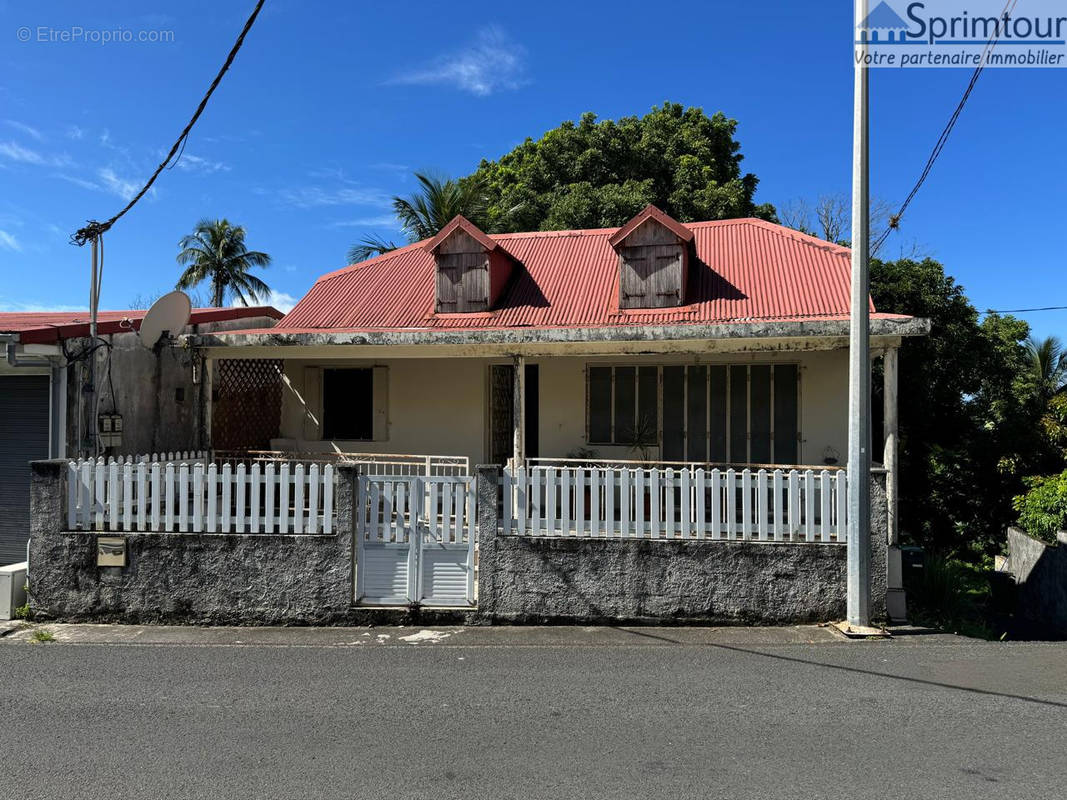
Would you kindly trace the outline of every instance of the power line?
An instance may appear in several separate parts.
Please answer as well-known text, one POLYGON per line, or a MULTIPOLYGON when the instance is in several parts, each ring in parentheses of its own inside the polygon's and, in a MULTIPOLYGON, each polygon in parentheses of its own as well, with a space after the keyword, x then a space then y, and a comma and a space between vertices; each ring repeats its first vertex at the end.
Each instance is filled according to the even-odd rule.
POLYGON ((1032 312, 1055 311, 1067 310, 1067 306, 1053 306, 1049 307, 1025 308, 1017 309, 995 310, 991 309, 987 309, 985 313, 988 314, 994 314, 1023 313, 1032 312))
MULTIPOLYGON (((987 53, 993 49, 1000 37, 1001 26, 998 22, 991 37, 983 49, 980 60, 959 103, 939 137, 918 179, 897 213, 891 216, 888 226, 871 247, 870 252, 877 252, 893 230, 898 229, 901 218, 929 175, 936 161, 940 155, 974 88, 985 67, 987 53)), ((1001 19, 1013 12, 1018 0, 1008 0, 1001 15, 1001 19)))
POLYGON ((222 78, 233 62, 246 36, 256 19, 265 1, 259 0, 234 44, 228 56, 187 125, 173 145, 164 161, 158 166, 142 189, 138 192, 122 210, 105 222, 89 221, 87 225, 74 233, 71 237, 71 243, 82 247, 88 242, 98 238, 108 230, 144 196, 164 169, 180 149, 184 150, 185 142, 222 78))

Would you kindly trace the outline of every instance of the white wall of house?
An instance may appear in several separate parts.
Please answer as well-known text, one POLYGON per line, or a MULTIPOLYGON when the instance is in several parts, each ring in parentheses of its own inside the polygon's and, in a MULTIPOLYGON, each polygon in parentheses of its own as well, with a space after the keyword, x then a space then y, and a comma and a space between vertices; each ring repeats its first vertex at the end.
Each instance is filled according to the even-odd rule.
MULTIPOLYGON (((504 359, 453 358, 437 359, 405 358, 391 359, 286 360, 279 449, 381 453, 455 455, 468 457, 472 465, 486 461, 488 451, 488 376, 490 363, 511 363, 504 359), (313 434, 322 410, 318 386, 306 385, 321 380, 315 368, 387 366, 388 386, 385 411, 388 422, 385 437, 375 441, 322 441, 313 434)), ((561 457, 586 443, 586 400, 585 367, 589 364, 641 365, 794 363, 800 366, 800 430, 799 463, 821 464, 827 447, 837 452, 843 464, 847 441, 847 350, 700 356, 647 355, 639 356, 529 358, 526 362, 540 365, 540 456, 561 457)), ((637 458, 627 447, 593 446, 604 457, 637 458)))

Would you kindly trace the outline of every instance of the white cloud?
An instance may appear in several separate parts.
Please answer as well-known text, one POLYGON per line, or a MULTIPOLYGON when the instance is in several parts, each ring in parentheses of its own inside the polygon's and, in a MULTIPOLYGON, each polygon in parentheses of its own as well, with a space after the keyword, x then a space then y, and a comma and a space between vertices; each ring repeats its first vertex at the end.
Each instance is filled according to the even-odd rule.
POLYGON ((46 164, 46 158, 36 151, 24 147, 14 142, 9 141, 7 142, 0 142, 0 155, 17 162, 39 165, 46 164))
MULTIPOLYGON (((282 312, 289 313, 299 300, 288 293, 272 290, 266 298, 261 298, 254 304, 272 306, 282 312)), ((231 307, 241 307, 241 303, 234 299, 231 303, 231 307)))
POLYGON ((383 215, 346 220, 339 220, 328 224, 327 227, 332 228, 367 227, 386 227, 399 230, 400 226, 394 214, 383 214, 383 215))
POLYGON ((22 247, 14 235, 0 229, 0 247, 16 252, 22 252, 22 247))
POLYGON ((16 162, 39 166, 65 167, 71 164, 71 158, 65 154, 54 156, 47 156, 29 148, 24 147, 12 141, 0 142, 0 155, 16 162))
POLYGON ((525 82, 526 66, 526 49, 515 42, 501 29, 495 26, 489 26, 480 30, 477 38, 462 50, 441 58, 431 65, 396 76, 389 82, 396 84, 431 85, 447 85, 480 96, 487 96, 497 91, 518 89, 525 82))
POLYGON ((103 189, 117 195, 123 199, 128 201, 138 192, 141 187, 140 183, 120 177, 111 168, 103 168, 98 171, 98 175, 103 189))
POLYGON ((30 125, 14 120, 8 119, 4 122, 9 126, 33 138, 38 141, 43 141, 44 138, 40 131, 30 125))
POLYGON ((86 311, 86 306, 55 304, 47 304, 35 302, 30 302, 10 301, 0 298, 0 312, 32 313, 35 312, 69 312, 86 311))
POLYGON ((389 196, 380 190, 363 187, 349 186, 328 189, 321 187, 313 186, 281 190, 277 194, 281 199, 289 204, 302 208, 311 208, 344 205, 382 205, 388 202, 389 196))
POLYGON ((203 174, 209 174, 221 171, 230 171, 230 166, 222 162, 211 161, 191 154, 186 153, 181 155, 180 159, 177 161, 176 166, 183 171, 190 172, 195 172, 203 174))
POLYGON ((71 125, 67 128, 66 135, 67 137, 73 140, 79 140, 83 138, 85 133, 85 130, 76 125, 71 125))
POLYGON ((61 179, 79 187, 92 190, 101 190, 102 187, 96 183, 87 179, 72 175, 63 173, 57 173, 52 176, 61 179))

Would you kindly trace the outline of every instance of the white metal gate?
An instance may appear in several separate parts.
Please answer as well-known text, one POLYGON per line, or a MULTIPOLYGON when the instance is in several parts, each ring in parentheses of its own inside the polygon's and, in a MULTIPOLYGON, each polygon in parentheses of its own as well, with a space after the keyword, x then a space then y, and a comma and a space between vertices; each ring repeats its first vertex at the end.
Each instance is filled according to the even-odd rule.
POLYGON ((474 604, 474 585, 476 501, 474 479, 470 476, 416 476, 367 475, 359 477, 357 505, 357 601, 369 605, 406 605, 414 602, 436 606, 469 606, 474 604))

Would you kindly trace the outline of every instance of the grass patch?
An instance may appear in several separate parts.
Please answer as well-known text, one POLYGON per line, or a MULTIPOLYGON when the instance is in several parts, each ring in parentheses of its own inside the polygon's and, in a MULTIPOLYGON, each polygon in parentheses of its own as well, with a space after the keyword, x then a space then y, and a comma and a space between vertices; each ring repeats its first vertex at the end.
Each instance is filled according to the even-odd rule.
POLYGON ((1005 638, 1005 633, 994 628, 990 621, 992 609, 992 592, 988 567, 958 560, 928 555, 921 569, 907 570, 906 590, 911 622, 971 637, 989 640, 999 640, 1005 638))
POLYGON ((33 643, 42 643, 53 642, 55 641, 55 637, 53 633, 45 629, 36 629, 30 636, 30 641, 33 643))

